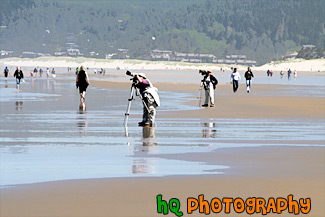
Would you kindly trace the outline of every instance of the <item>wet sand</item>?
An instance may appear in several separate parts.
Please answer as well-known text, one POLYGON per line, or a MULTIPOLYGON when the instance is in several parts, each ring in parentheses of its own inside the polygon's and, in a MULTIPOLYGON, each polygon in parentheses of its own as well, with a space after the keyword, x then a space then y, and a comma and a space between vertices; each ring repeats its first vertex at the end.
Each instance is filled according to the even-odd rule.
MULTIPOLYGON (((267 145, 260 147, 218 148, 208 152, 195 152, 176 154, 147 154, 141 150, 139 154, 146 158, 157 158, 195 162, 200 162, 207 165, 227 165, 230 169, 222 170, 224 174, 212 175, 194 175, 135 178, 89 179, 50 182, 21 185, 0 189, 1 210, 0 216, 163 216, 156 213, 156 196, 161 193, 164 199, 179 198, 181 202, 181 211, 187 216, 203 216, 197 212, 190 215, 186 214, 186 198, 204 194, 206 200, 210 200, 214 197, 240 197, 244 199, 250 197, 286 197, 290 194, 294 194, 294 199, 311 197, 312 205, 311 212, 306 216, 325 216, 324 206, 325 202, 325 180, 324 169, 325 161, 324 136, 319 135, 315 142, 312 138, 307 141, 271 137, 261 141, 250 138, 247 143, 262 143, 267 145), (300 144, 303 146, 287 146, 287 143, 300 144), (272 146, 267 146, 268 142, 272 142, 272 146)), ((324 131, 325 105, 324 95, 306 94, 306 91, 312 88, 307 86, 302 87, 277 85, 267 85, 253 84, 252 92, 247 94, 242 83, 237 94, 232 93, 232 88, 230 84, 219 84, 216 93, 216 106, 212 108, 192 108, 198 104, 198 84, 184 83, 170 84, 158 82, 154 84, 162 91, 174 91, 188 94, 188 104, 192 105, 191 109, 179 111, 161 111, 156 117, 172 122, 177 122, 181 119, 185 120, 200 119, 227 118, 234 121, 244 118, 249 119, 280 121, 293 119, 303 126, 306 120, 324 131)), ((91 81, 91 85, 101 88, 128 90, 130 86, 130 82, 91 81)), ((230 141, 218 141, 218 136, 209 140, 212 144, 225 143, 238 143, 240 138, 230 141)), ((246 133, 249 138, 250 128, 240 133, 246 133)), ((292 215, 285 211, 281 216, 288 216, 292 215)), ((202 138, 197 138, 196 142, 206 141, 202 138)), ((218 216, 231 216, 221 212, 218 216)), ((240 216, 249 216, 243 212, 240 216)), ((171 212, 168 216, 175 216, 171 212)))
MULTIPOLYGON (((314 94, 306 95, 313 87, 311 86, 292 86, 259 84, 253 84, 252 89, 250 93, 246 93, 245 85, 241 84, 237 93, 232 93, 232 85, 223 83, 218 85, 215 94, 215 107, 202 109, 193 111, 176 111, 172 113, 168 112, 159 115, 159 116, 176 118, 302 118, 325 119, 325 101, 323 92, 318 93, 318 97, 312 97, 314 94), (292 96, 289 92, 299 90, 300 92, 292 96)), ((198 106, 199 87, 199 83, 169 83, 157 82, 154 84, 159 90, 168 91, 190 92, 192 94, 190 106, 198 106)), ((104 88, 117 89, 125 89, 130 87, 130 82, 91 81, 93 85, 104 88)), ((203 90, 201 96, 201 104, 203 104, 205 98, 203 90)))
MULTIPOLYGON (((324 197, 325 191, 324 178, 324 147, 314 147, 310 148, 298 147, 267 147, 265 148, 256 148, 220 149, 211 153, 183 155, 168 155, 163 157, 210 163, 225 163, 230 165, 230 170, 224 175, 196 176, 177 176, 157 178, 134 178, 112 179, 78 180, 53 182, 19 186, 7 189, 1 189, 1 216, 138 216, 162 216, 156 213, 156 203, 155 199, 158 194, 163 194, 163 199, 168 200, 175 197, 181 201, 181 211, 186 212, 186 197, 196 197, 200 194, 204 194, 205 199, 209 201, 215 197, 221 198, 226 197, 240 197, 244 199, 251 197, 275 198, 280 197, 286 198, 289 194, 293 194, 295 199, 311 197, 312 205, 311 212, 306 216, 324 216, 324 197)), ((203 216, 196 211, 194 214, 183 216, 203 216)), ((285 211, 281 216, 292 216, 285 211)), ((224 213, 219 213, 218 216, 230 216, 224 213)), ((278 214, 268 214, 268 216, 278 216, 278 214)), ((243 212, 240 216, 249 216, 243 212)), ((175 216, 171 212, 169 216, 175 216)))

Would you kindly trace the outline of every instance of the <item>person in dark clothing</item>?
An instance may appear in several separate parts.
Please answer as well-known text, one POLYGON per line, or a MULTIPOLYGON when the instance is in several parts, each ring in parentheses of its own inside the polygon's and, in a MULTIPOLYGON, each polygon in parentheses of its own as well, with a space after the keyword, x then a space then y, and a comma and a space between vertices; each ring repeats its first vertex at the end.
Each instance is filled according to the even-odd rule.
POLYGON ((15 79, 16 77, 17 89, 19 89, 19 87, 21 79, 24 79, 24 77, 23 73, 20 68, 21 67, 17 67, 16 71, 15 71, 14 75, 15 79))
POLYGON ((8 76, 9 72, 9 69, 6 67, 5 66, 4 72, 5 80, 7 81, 8 76))
POLYGON ((207 71, 207 73, 204 77, 201 83, 201 87, 203 84, 203 86, 205 90, 205 103, 201 106, 206 107, 208 107, 208 104, 210 98, 210 107, 213 107, 214 105, 214 91, 216 88, 217 83, 218 85, 218 81, 211 73, 211 71, 207 71))
POLYGON ((288 80, 291 80, 291 74, 292 72, 290 68, 287 73, 288 77, 288 80))
POLYGON ((34 70, 35 78, 37 76, 37 72, 38 72, 37 68, 34 68, 34 70))
POLYGON ((85 98, 86 90, 90 83, 89 80, 88 75, 86 71, 84 71, 84 67, 82 66, 81 65, 79 72, 77 73, 76 82, 76 87, 79 88, 80 97, 80 101, 83 102, 85 102, 85 98))
POLYGON ((251 83, 251 79, 255 77, 254 76, 249 66, 248 69, 245 73, 245 75, 244 75, 246 79, 247 93, 251 92, 250 91, 251 83))

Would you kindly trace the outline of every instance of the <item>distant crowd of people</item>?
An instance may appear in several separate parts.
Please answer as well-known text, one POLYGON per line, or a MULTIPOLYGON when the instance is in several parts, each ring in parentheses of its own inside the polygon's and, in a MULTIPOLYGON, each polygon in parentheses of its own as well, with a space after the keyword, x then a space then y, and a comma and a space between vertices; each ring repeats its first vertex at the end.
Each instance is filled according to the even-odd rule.
MULTIPOLYGON (((37 77, 37 73, 39 73, 39 77, 42 77, 44 72, 45 71, 41 68, 38 69, 38 67, 35 67, 34 70, 30 70, 30 77, 37 77)), ((50 72, 50 68, 46 68, 46 74, 47 78, 51 76, 54 78, 56 77, 55 69, 53 67, 51 71, 50 72)))
MULTIPOLYGON (((287 72, 288 81, 289 80, 291 80, 291 76, 292 72, 290 68, 287 72)), ((273 73, 272 71, 268 70, 267 71, 267 76, 268 76, 272 77, 273 73)), ((295 80, 296 80, 298 76, 298 73, 295 69, 294 72, 293 72, 295 80)), ((283 79, 284 75, 284 73, 281 69, 280 74, 280 78, 283 79)))

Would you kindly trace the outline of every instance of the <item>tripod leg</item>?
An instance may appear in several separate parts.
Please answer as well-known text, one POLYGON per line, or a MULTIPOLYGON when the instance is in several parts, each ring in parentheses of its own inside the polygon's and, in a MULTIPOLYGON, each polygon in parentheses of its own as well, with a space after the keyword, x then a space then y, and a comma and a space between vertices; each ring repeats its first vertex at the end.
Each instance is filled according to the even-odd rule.
POLYGON ((150 112, 149 109, 142 96, 139 92, 137 88, 136 92, 137 90, 136 95, 138 95, 142 102, 147 111, 150 112))
POLYGON ((199 99, 198 105, 200 108, 201 104, 201 100, 202 90, 202 86, 200 86, 199 91, 199 95, 198 97, 199 99))
POLYGON ((125 114, 124 125, 125 127, 127 124, 127 123, 130 111, 131 105, 131 103, 134 98, 134 88, 133 86, 131 87, 130 96, 128 100, 128 104, 127 109, 125 114))

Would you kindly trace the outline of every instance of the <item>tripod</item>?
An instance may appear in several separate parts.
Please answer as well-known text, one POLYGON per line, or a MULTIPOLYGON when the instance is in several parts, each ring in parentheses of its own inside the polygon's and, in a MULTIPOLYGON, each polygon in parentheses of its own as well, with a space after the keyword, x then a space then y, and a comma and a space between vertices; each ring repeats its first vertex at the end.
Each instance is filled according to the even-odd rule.
POLYGON ((135 96, 139 96, 144 106, 147 110, 149 113, 149 109, 147 105, 144 101, 142 95, 140 94, 135 82, 133 82, 131 86, 130 97, 129 95, 127 109, 125 114, 124 125, 125 126, 127 126, 127 123, 130 112, 131 104, 132 100, 135 100, 135 96))
MULTIPOLYGON (((201 99, 202 91, 203 87, 202 89, 203 86, 205 91, 207 88, 204 80, 202 80, 200 84, 199 93, 199 97, 198 95, 199 101, 198 105, 200 108, 201 104, 201 99)), ((211 97, 210 93, 208 92, 209 97, 211 97)))

